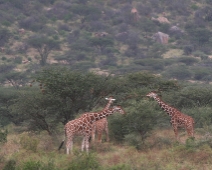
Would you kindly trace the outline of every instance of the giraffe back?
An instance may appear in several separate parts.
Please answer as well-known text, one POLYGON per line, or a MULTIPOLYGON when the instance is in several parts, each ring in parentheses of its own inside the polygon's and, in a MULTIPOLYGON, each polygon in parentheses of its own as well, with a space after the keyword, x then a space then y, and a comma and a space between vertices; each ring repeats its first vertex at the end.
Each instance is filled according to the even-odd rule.
POLYGON ((78 118, 70 121, 65 125, 64 129, 66 133, 66 134, 77 135, 84 135, 85 132, 91 131, 92 127, 92 123, 93 124, 95 120, 94 119, 97 115, 97 113, 89 113, 87 112, 85 113, 78 118))
POLYGON ((195 123, 194 119, 190 116, 184 114, 180 112, 176 112, 178 113, 174 115, 176 116, 173 116, 173 119, 176 119, 178 126, 179 127, 192 127, 195 123))

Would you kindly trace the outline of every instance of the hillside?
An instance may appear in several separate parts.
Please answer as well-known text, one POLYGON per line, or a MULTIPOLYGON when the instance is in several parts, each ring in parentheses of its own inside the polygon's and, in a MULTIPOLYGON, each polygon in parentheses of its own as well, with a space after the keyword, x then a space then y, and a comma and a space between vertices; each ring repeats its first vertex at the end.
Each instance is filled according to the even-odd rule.
POLYGON ((0 169, 7 170, 29 170, 33 169, 46 170, 139 170, 144 169, 159 170, 210 170, 212 166, 212 85, 212 38, 212 0, 206 0, 89 0, 0 0, 0 102, 0 169), (99 114, 107 105, 105 99, 111 97, 115 99, 111 106, 120 106, 126 114, 122 115, 117 113, 108 117, 109 139, 108 143, 103 133, 103 143, 90 140, 89 154, 80 151, 83 136, 74 137, 74 142, 73 154, 65 155, 65 146, 58 150, 62 140, 65 140, 64 125, 68 122, 77 118, 82 118, 84 123, 79 125, 77 129, 90 129, 94 122, 82 114, 92 112, 95 118, 104 118, 99 114), (187 125, 184 130, 179 128, 179 140, 177 141, 176 128, 171 127, 177 124, 179 127, 183 123, 187 125), (88 128, 84 127, 86 123, 90 123, 88 128))
POLYGON ((166 0, 162 1, 156 0, 128 1, 106 0, 91 1, 81 0, 77 1, 73 0, 47 0, 43 1, 21 0, 0 0, 1 25, 0 29, 1 65, 1 72, 5 73, 17 71, 26 72, 33 72, 46 65, 61 65, 69 67, 75 70, 101 70, 115 74, 122 74, 144 70, 163 75, 168 78, 184 80, 191 79, 189 80, 211 81, 211 55, 212 55, 210 34, 212 35, 211 25, 212 17, 212 3, 207 0, 196 1, 192 0, 184 1, 166 0), (5 65, 9 66, 13 65, 12 69, 5 69, 5 65))

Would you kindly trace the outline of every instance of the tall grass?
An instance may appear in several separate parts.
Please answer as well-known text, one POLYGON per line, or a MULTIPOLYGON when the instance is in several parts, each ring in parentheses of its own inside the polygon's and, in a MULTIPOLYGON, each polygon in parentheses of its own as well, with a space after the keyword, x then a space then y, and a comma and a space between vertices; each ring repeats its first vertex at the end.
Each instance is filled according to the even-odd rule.
POLYGON ((65 152, 58 152, 57 150, 59 143, 53 142, 54 138, 48 137, 44 132, 38 135, 25 133, 19 134, 8 134, 8 141, 1 144, 0 155, 0 169, 7 170, 51 170, 132 170, 182 170, 186 169, 199 170, 208 170, 212 169, 212 139, 206 137, 200 133, 196 133, 196 139, 188 139, 184 134, 181 138, 181 142, 176 142, 174 139, 174 134, 172 129, 168 130, 163 130, 159 131, 157 130, 143 143, 139 143, 139 138, 135 139, 135 141, 131 141, 133 137, 131 136, 128 137, 126 143, 113 143, 113 140, 109 143, 92 143, 89 154, 80 151, 80 146, 81 140, 75 144, 74 153, 71 155, 66 155, 65 152), (49 143, 48 149, 45 148, 49 143))

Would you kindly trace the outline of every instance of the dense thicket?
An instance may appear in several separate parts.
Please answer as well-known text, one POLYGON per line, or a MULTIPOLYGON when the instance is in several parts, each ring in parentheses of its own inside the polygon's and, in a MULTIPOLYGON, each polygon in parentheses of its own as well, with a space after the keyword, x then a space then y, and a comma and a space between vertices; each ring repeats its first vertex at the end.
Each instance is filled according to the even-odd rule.
POLYGON ((105 97, 112 96, 117 99, 113 105, 121 105, 126 111, 126 116, 114 115, 109 118, 111 132, 110 135, 115 140, 120 141, 133 139, 133 136, 140 136, 140 140, 144 142, 146 138, 150 135, 152 130, 156 127, 170 127, 169 122, 169 117, 159 107, 156 102, 148 99, 144 96, 151 90, 157 90, 163 100, 187 114, 193 116, 196 120, 196 127, 200 128, 207 124, 211 124, 210 113, 211 108, 212 88, 208 85, 203 85, 185 84, 171 80, 166 80, 161 77, 145 72, 140 72, 128 74, 121 76, 104 76, 91 73, 83 73, 60 67, 47 67, 33 76, 33 80, 30 85, 32 87, 22 87, 17 90, 10 88, 2 87, 0 98, 2 107, 0 113, 3 118, 1 124, 2 126, 12 122, 19 126, 24 126, 33 131, 40 131, 45 130, 51 135, 58 130, 62 130, 59 127, 78 116, 84 112, 101 110, 106 103, 105 97))
POLYGON ((0 81, 1 85, 0 94, 0 114, 2 118, 0 122, 2 126, 12 123, 26 127, 30 130, 35 131, 45 130, 51 135, 67 122, 73 119, 83 112, 100 110, 106 103, 104 97, 113 95, 117 100, 114 104, 122 105, 127 112, 126 116, 115 115, 110 118, 111 137, 118 141, 128 140, 129 143, 134 143, 133 138, 139 135, 139 141, 144 141, 155 127, 169 127, 169 118, 154 101, 145 98, 145 94, 152 90, 157 90, 165 102, 194 117, 196 121, 196 127, 200 128, 211 124, 211 105, 212 89, 210 83, 212 79, 211 72, 211 61, 210 56, 211 52, 211 3, 207 0, 198 1, 161 1, 155 0, 129 1, 101 0, 97 1, 53 0, 37 1, 27 0, 0 0, 0 20, 2 24, 0 28, 0 53, 1 57, 0 70, 0 81), (154 41, 153 37, 158 31, 169 35, 168 43, 164 44, 154 41), (168 19, 168 23, 162 23, 156 20, 162 16, 168 19), (202 84, 186 83, 187 80, 195 80, 202 84), (138 13, 132 12, 135 7, 138 13))

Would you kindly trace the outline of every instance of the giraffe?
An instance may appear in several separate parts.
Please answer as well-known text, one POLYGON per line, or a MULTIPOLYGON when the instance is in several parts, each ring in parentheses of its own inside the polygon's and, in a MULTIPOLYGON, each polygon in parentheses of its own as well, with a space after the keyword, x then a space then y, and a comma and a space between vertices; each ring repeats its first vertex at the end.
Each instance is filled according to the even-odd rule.
POLYGON ((193 118, 180 112, 180 111, 175 108, 170 106, 163 101, 161 99, 156 92, 151 92, 146 95, 146 96, 154 99, 165 112, 171 117, 171 121, 170 122, 172 125, 175 135, 175 139, 178 141, 179 141, 178 130, 179 127, 181 127, 185 128, 189 137, 194 137, 194 125, 195 123, 193 118))
MULTIPOLYGON (((92 139, 93 143, 95 140, 95 136, 97 132, 98 138, 98 142, 102 142, 102 135, 104 130, 106 134, 106 139, 107 143, 109 140, 109 136, 108 121, 106 117, 104 118, 99 120, 93 123, 92 135, 92 139)), ((105 106, 103 110, 105 110, 109 109, 110 105, 117 99, 113 99, 113 97, 108 97, 110 98, 104 98, 109 101, 108 102, 106 106, 105 106)))
MULTIPOLYGON (((78 118, 68 122, 64 127, 66 140, 66 153, 69 154, 69 150, 73 151, 73 139, 75 135, 82 135, 83 137, 81 148, 82 151, 84 151, 84 147, 86 150, 88 154, 89 150, 89 139, 91 135, 92 131, 93 123, 108 116, 113 114, 114 112, 118 112, 122 114, 125 114, 125 112, 122 108, 121 106, 113 106, 115 107, 111 108, 98 112, 95 112, 85 113, 81 116, 78 118)), ((60 150, 64 142, 64 139, 58 149, 59 150, 60 150)))

